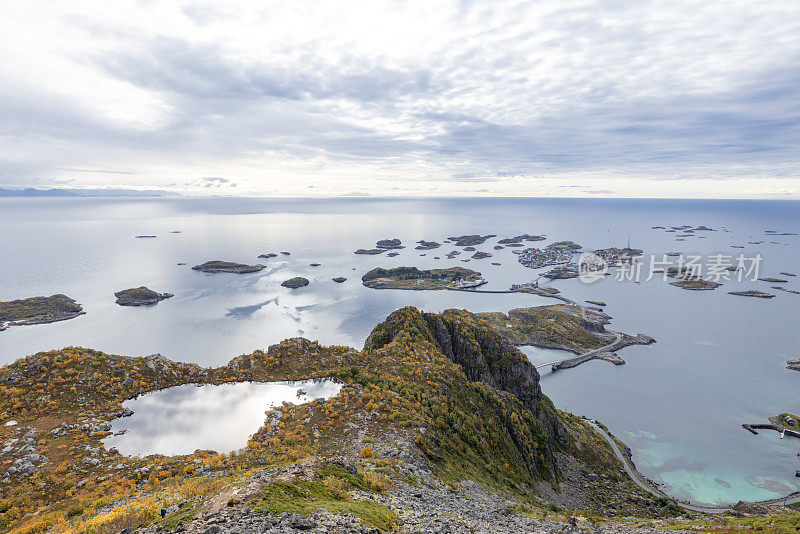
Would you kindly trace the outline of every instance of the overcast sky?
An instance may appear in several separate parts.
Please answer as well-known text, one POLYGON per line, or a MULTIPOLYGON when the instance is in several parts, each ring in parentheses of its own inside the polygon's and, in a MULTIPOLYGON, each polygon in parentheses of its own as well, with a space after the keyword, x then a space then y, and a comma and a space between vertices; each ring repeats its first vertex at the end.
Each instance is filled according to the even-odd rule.
POLYGON ((339 194, 768 197, 800 197, 800 1, 497 1, 412 1, 244 2, 68 1, 6 0, 0 3, 0 186, 160 188, 192 193, 284 195, 335 195, 339 194))

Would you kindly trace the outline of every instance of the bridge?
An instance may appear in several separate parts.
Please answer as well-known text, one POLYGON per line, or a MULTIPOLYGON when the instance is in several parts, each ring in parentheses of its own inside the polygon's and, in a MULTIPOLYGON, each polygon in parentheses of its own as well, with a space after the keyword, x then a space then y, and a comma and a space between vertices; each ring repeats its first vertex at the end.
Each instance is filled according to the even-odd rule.
POLYGON ((620 341, 622 337, 620 333, 608 331, 613 334, 615 337, 614 341, 603 346, 589 351, 579 355, 545 363, 535 365, 536 369, 544 368, 549 366, 554 371, 558 369, 558 365, 567 362, 571 362, 582 363, 589 360, 598 353, 603 352, 612 352, 615 345, 620 341))

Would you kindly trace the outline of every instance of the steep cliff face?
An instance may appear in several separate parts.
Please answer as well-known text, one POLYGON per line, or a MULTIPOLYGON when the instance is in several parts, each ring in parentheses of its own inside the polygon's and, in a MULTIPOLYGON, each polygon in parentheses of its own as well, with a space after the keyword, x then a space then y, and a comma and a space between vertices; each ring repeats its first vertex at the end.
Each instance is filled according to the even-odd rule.
POLYGON ((541 411, 542 394, 539 385, 539 374, 526 357, 469 313, 455 310, 449 310, 441 314, 424 314, 425 319, 441 351, 452 361, 461 366, 469 380, 484 383, 496 389, 514 394, 529 410, 538 416, 541 411))
POLYGON ((431 343, 454 363, 458 364, 470 381, 484 383, 500 391, 511 393, 527 408, 537 416, 541 413, 543 396, 539 384, 539 375, 535 368, 521 352, 502 338, 486 324, 474 315, 464 310, 448 310, 440 314, 422 312, 414 308, 402 308, 391 315, 374 329, 365 344, 365 350, 374 351, 390 343, 402 332, 411 336, 414 341, 431 343))
POLYGON ((457 365, 467 381, 486 385, 500 397, 513 397, 536 421, 537 430, 541 433, 540 440, 533 444, 525 429, 515 425, 507 425, 505 430, 513 442, 523 461, 531 470, 535 476, 555 481, 559 478, 559 469, 554 460, 556 451, 561 450, 566 446, 567 432, 551 402, 542 392, 539 383, 539 375, 535 368, 521 352, 501 337, 482 320, 465 310, 448 310, 439 314, 425 313, 413 308, 403 308, 395 312, 373 330, 365 345, 365 352, 377 351, 386 347, 399 338, 418 346, 430 347, 457 365), (547 464, 547 473, 542 472, 543 463, 547 464))

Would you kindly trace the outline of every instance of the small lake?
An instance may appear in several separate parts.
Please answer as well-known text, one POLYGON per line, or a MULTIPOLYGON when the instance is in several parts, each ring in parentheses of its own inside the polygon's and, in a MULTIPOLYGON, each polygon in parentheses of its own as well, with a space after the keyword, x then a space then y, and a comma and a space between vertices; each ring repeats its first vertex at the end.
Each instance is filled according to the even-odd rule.
POLYGON ((123 406, 133 411, 133 416, 112 420, 112 432, 127 431, 123 434, 110 436, 103 441, 106 448, 115 447, 125 456, 145 456, 153 454, 173 455, 190 454, 199 449, 226 453, 243 448, 249 438, 265 423, 265 412, 285 402, 299 404, 337 396, 342 385, 331 380, 309 380, 309 381, 264 383, 242 382, 218 385, 182 385, 146 394, 124 402, 123 406))

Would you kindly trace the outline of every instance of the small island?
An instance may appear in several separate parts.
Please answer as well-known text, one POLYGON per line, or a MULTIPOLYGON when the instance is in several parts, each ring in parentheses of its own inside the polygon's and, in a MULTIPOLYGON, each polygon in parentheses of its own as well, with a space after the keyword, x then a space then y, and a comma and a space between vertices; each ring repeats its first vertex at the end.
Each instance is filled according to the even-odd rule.
POLYGON ((449 237, 448 240, 453 241, 455 246, 463 247, 481 245, 488 239, 496 236, 492 235, 483 236, 474 234, 472 235, 466 235, 449 237))
POLYGON ((608 305, 603 301, 589 300, 585 300, 586 303, 592 304, 596 306, 602 307, 606 307, 608 305))
POLYGON ((747 290, 745 291, 736 291, 728 292, 728 294, 732 295, 748 297, 766 299, 771 299, 775 297, 775 295, 755 290, 747 290))
POLYGON ((643 250, 629 247, 623 248, 611 247, 609 248, 594 250, 593 253, 601 258, 611 266, 620 266, 623 264, 630 264, 634 262, 635 258, 640 256, 643 254, 643 250))
POLYGON ((764 233, 769 235, 776 236, 795 236, 799 234, 792 232, 785 232, 773 230, 765 230, 764 233))
POLYGON ((377 289, 435 290, 448 289, 464 289, 476 287, 486 283, 479 272, 461 267, 454 267, 442 269, 421 270, 415 267, 404 267, 390 269, 376 268, 362 276, 362 281, 364 286, 377 289))
POLYGON ((630 345, 647 345, 655 342, 654 338, 642 334, 632 335, 608 331, 604 328, 612 319, 600 311, 571 304, 558 304, 554 305, 512 309, 506 314, 498 312, 477 313, 476 316, 484 320, 502 337, 516 346, 523 346, 527 345, 567 351, 579 356, 572 358, 565 357, 563 361, 553 364, 553 370, 573 367, 594 359, 602 359, 618 365, 626 363, 614 352, 630 345))
POLYGON ((241 274, 257 272, 262 270, 267 266, 260 264, 252 265, 216 260, 212 260, 192 267, 192 270, 209 273, 218 273, 222 272, 229 273, 241 274))
POLYGON ((572 264, 557 267, 543 274, 542 276, 549 279, 572 279, 578 277, 578 273, 577 266, 572 264))
POLYGON ((516 236, 510 238, 506 238, 498 240, 498 244, 520 244, 524 241, 541 241, 546 239, 546 237, 542 235, 535 235, 524 234, 516 236))
POLYGON ((261 254, 257 257, 260 258, 268 259, 277 257, 278 255, 274 253, 264 253, 266 254, 261 254))
POLYGON ((581 250, 582 246, 572 241, 568 240, 558 241, 547 245, 546 249, 570 250, 574 251, 575 250, 581 250))
POLYGON ((404 248, 400 239, 385 239, 379 240, 376 244, 376 248, 387 249, 400 249, 404 248))
POLYGON ((154 305, 163 300, 173 297, 174 295, 170 293, 157 293, 144 286, 127 289, 114 293, 117 298, 116 303, 122 306, 145 306, 154 305))
POLYGON ((4 302, 0 301, 0 332, 12 326, 18 326, 43 324, 72 319, 85 313, 80 305, 73 299, 62 294, 58 294, 47 297, 41 296, 4 302))
POLYGON ((293 289, 295 289, 309 285, 309 280, 303 277, 293 277, 281 283, 281 286, 293 289))
POLYGON ((534 248, 528 248, 513 252, 518 255, 518 261, 527 268, 536 269, 547 266, 567 264, 571 262, 575 252, 570 249, 564 249, 556 247, 548 247, 544 249, 534 248))
POLYGON ((355 251, 354 253, 360 255, 376 255, 384 253, 386 249, 377 248, 373 249, 363 249, 363 248, 355 251))
POLYGON ((787 283, 788 281, 789 280, 770 277, 761 277, 757 280, 772 283, 787 283))
POLYGON ((793 370, 796 371, 800 371, 800 359, 797 359, 793 360, 788 360, 787 363, 787 369, 793 370))
POLYGON ((686 290, 694 291, 713 290, 722 285, 720 283, 698 278, 688 278, 669 283, 671 285, 686 290))
POLYGON ((483 259, 492 257, 492 254, 485 252, 479 251, 474 253, 471 257, 473 259, 483 259))
POLYGON ((332 280, 337 283, 342 283, 346 281, 348 279, 344 277, 334 277, 332 280))
POLYGON ((794 294, 800 294, 800 291, 789 289, 785 287, 777 286, 771 286, 772 289, 779 290, 787 293, 794 294))
POLYGON ((415 248, 417 250, 429 250, 441 247, 440 243, 434 241, 430 241, 420 240, 415 248))

